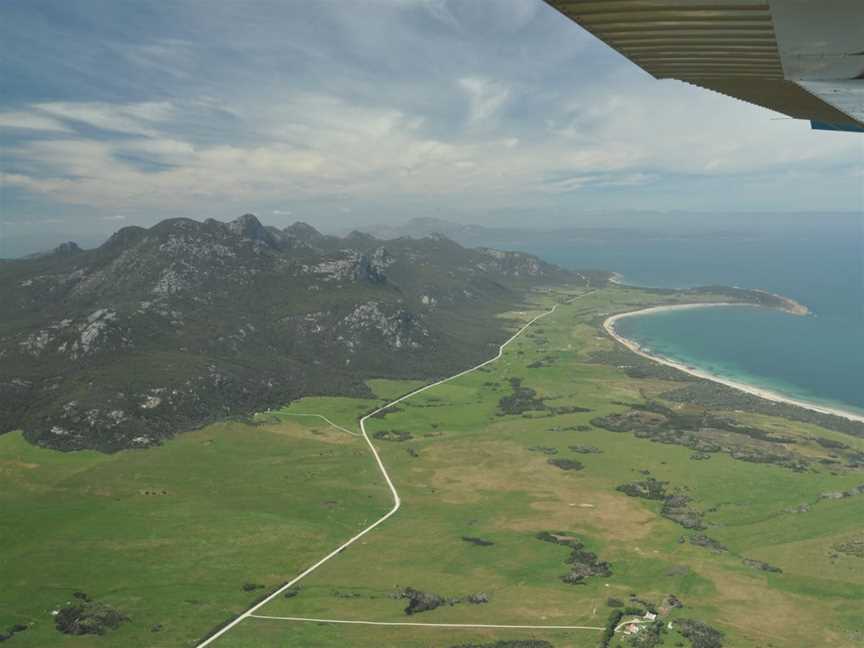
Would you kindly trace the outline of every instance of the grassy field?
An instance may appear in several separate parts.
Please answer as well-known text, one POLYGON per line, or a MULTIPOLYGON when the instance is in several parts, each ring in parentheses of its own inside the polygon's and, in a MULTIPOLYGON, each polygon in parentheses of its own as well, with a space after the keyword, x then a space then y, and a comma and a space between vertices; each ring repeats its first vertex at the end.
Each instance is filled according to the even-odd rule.
MULTIPOLYGON (((368 523, 389 503, 378 474, 365 449, 350 436, 316 419, 271 415, 262 424, 224 423, 185 434, 157 449, 104 455, 94 452, 60 453, 31 446, 16 433, 0 437, 0 574, 0 630, 17 623, 34 625, 8 642, 15 646, 191 646, 210 628, 243 609, 264 590, 243 591, 245 583, 275 587, 368 523), (116 607, 131 618, 116 631, 101 637, 73 637, 60 634, 53 627, 51 613, 72 599, 76 590, 116 607)), ((353 427, 358 414, 371 406, 369 402, 324 398, 298 402, 287 411, 326 410, 334 422, 353 427)))
MULTIPOLYGON (((864 559, 845 549, 863 540, 864 495, 829 499, 821 493, 849 491, 864 482, 864 471, 843 460, 847 453, 864 452, 864 440, 804 423, 738 411, 710 412, 770 438, 705 428, 704 438, 731 448, 695 460, 693 447, 604 429, 597 421, 650 402, 682 384, 664 375, 632 378, 624 364, 607 359, 615 346, 598 328, 605 315, 661 301, 657 294, 618 288, 591 293, 541 320, 509 347, 500 362, 411 398, 366 425, 404 501, 400 513, 301 582, 300 588, 260 609, 261 615, 405 622, 605 626, 615 598, 627 607, 662 606, 672 593, 684 604, 661 613, 663 632, 653 645, 646 631, 631 639, 617 634, 609 646, 692 645, 680 632, 692 618, 723 633, 724 647, 861 646, 863 641, 864 559), (698 513, 703 529, 686 528, 664 514, 664 500, 627 496, 617 486, 659 480, 698 513), (577 585, 564 582, 572 546, 538 538, 544 531, 559 534, 611 564, 611 575, 590 575, 577 585), (445 599, 438 608, 407 615, 406 587, 445 599), (758 452, 793 455, 806 468, 740 458, 758 452), (693 541, 708 535, 715 549, 693 541), (480 594, 489 602, 468 602, 468 596, 480 594), (829 440, 845 445, 843 450, 824 447, 829 440)), ((382 401, 320 398, 299 400, 288 409, 259 416, 256 424, 227 423, 186 434, 155 450, 104 455, 85 453, 63 455, 29 446, 16 434, 0 438, 0 484, 4 515, 0 525, 0 556, 4 587, 0 593, 0 624, 33 623, 10 646, 186 646, 266 590, 242 591, 246 582, 276 587, 385 512, 391 503, 363 441, 317 421, 288 413, 319 413, 354 431, 357 417, 382 401), (50 612, 69 600, 76 589, 116 606, 132 619, 103 637, 64 637, 53 629, 50 612)), ((603 631, 481 630, 347 626, 250 618, 216 643, 227 648, 262 646, 447 647, 507 640, 546 641, 558 648, 597 646, 603 631)), ((370 381, 377 397, 390 400, 418 386, 416 382, 370 381)), ((523 322, 565 295, 537 294, 537 311, 508 314, 523 322)), ((682 415, 706 414, 697 406, 665 403, 682 415)))

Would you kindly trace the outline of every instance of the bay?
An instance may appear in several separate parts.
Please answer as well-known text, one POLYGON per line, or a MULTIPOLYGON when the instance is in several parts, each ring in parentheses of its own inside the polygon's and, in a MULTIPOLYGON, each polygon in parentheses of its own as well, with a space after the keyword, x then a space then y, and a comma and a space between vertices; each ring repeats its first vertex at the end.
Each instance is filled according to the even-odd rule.
POLYGON ((864 228, 859 220, 832 223, 828 218, 823 222, 762 227, 728 233, 691 232, 686 236, 608 237, 603 240, 572 240, 529 244, 529 251, 566 267, 607 269, 620 273, 622 282, 634 285, 677 288, 719 284, 762 289, 791 297, 809 307, 813 315, 802 317, 762 309, 739 307, 670 311, 622 319, 618 325, 618 332, 661 355, 729 379, 766 388, 795 398, 864 413, 864 228))

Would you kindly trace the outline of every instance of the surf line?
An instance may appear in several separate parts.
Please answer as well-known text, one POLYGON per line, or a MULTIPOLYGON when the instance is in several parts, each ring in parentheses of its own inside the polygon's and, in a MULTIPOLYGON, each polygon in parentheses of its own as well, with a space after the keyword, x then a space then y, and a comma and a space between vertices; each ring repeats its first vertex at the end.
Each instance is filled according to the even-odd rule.
MULTIPOLYGON (((789 397, 771 390, 720 377, 705 370, 698 369, 650 352, 633 340, 625 337, 616 330, 615 324, 624 318, 676 310, 686 310, 700 308, 732 306, 762 308, 758 305, 728 302, 697 302, 689 304, 680 304, 657 306, 616 314, 609 317, 603 322, 603 328, 608 335, 621 344, 638 355, 652 361, 678 370, 698 378, 711 381, 772 402, 792 405, 823 414, 833 415, 853 421, 864 422, 864 416, 838 408, 828 407, 789 397)), ((803 314, 789 310, 788 312, 798 315, 803 314)))

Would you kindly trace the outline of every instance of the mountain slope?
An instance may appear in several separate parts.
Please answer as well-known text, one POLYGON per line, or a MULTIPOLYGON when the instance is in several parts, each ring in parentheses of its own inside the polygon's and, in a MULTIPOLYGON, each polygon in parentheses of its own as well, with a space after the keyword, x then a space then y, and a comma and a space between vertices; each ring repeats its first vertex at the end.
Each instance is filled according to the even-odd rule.
MULTIPOLYGON (((490 345, 504 337, 506 324, 496 314, 517 307, 525 290, 536 285, 587 280, 524 254, 483 249, 469 250, 441 236, 383 241, 355 232, 344 238, 325 236, 301 222, 282 230, 263 226, 253 215, 246 215, 230 223, 172 218, 151 228, 125 227, 97 249, 85 251, 72 244, 63 244, 53 253, 0 265, 0 295, 5 309, 0 325, 0 431, 22 428, 30 442, 63 450, 94 448, 107 451, 153 445, 172 434, 222 417, 238 415, 312 394, 366 395, 364 379, 370 377, 426 378, 443 374, 488 356, 490 345)), ((590 275, 588 280, 605 281, 604 275, 590 275)))

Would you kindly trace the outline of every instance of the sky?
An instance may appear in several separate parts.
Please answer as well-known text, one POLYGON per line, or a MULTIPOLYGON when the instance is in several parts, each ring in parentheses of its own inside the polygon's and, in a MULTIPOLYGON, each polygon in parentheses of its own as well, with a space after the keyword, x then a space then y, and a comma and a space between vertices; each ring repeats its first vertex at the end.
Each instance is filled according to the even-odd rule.
POLYGON ((301 219, 329 232, 367 223, 395 223, 423 215, 468 222, 546 227, 593 224, 611 214, 637 224, 646 212, 672 212, 685 223, 725 212, 861 211, 864 176, 864 135, 811 131, 806 123, 678 82, 656 80, 538 0, 171 0, 120 2, 115 0, 4 0, 0 8, 0 79, 0 256, 50 246, 69 238, 93 244, 124 225, 149 225, 173 216, 227 220, 251 211, 267 224, 282 226, 301 219))

